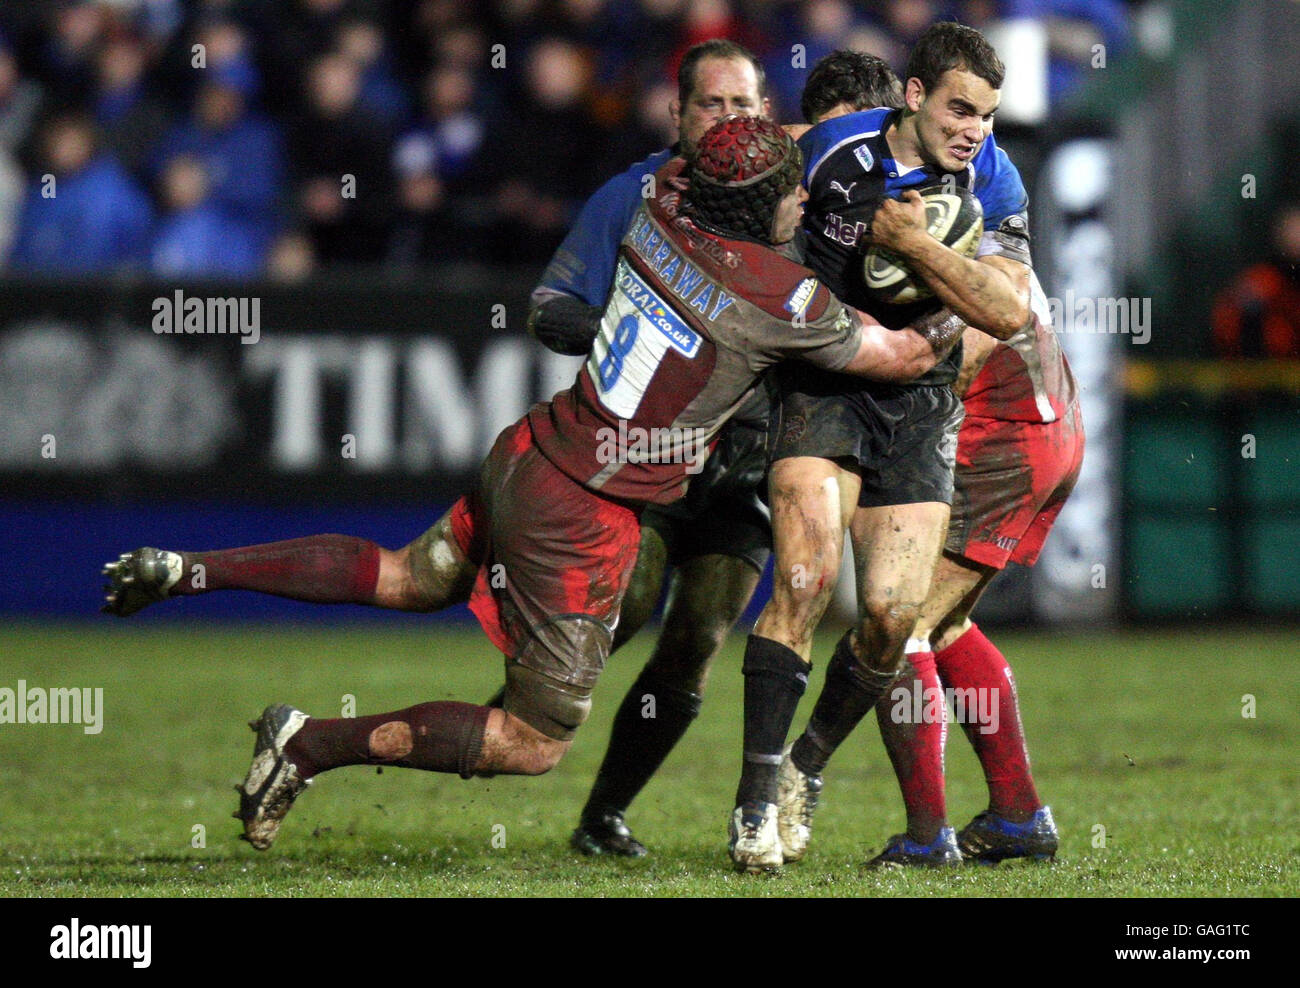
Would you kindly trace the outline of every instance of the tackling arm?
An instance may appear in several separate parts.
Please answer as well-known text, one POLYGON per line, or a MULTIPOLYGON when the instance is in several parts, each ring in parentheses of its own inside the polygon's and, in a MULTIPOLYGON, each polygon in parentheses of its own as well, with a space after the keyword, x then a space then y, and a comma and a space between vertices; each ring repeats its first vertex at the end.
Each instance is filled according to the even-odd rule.
POLYGON ((929 371, 942 359, 961 336, 965 326, 959 318, 944 308, 902 330, 888 329, 866 313, 853 309, 862 325, 860 346, 856 354, 841 370, 846 373, 886 383, 907 383, 929 371))

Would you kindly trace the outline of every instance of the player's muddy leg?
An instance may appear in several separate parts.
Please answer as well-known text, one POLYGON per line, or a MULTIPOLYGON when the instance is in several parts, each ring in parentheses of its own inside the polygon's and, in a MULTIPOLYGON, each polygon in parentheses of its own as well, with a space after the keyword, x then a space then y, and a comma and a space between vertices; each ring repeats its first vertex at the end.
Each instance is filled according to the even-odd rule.
POLYGON ((470 776, 479 771, 507 774, 538 775, 547 771, 557 763, 570 744, 550 739, 507 712, 454 701, 438 701, 380 714, 334 719, 308 718, 283 748, 305 780, 326 771, 350 765, 389 765, 470 776))
MULTIPOLYGON (((638 632, 651 617, 662 593, 663 580, 668 563, 668 550, 661 535, 650 526, 640 528, 640 540, 637 559, 629 588, 623 599, 613 645, 615 652, 638 632)), ((505 691, 503 686, 486 702, 489 707, 501 707, 504 701, 505 691)))
POLYGON ((575 848, 589 854, 610 853, 640 857, 646 849, 632 837, 623 821, 624 813, 689 727, 699 711, 709 666, 755 591, 761 574, 745 559, 715 553, 686 560, 674 575, 661 632, 649 662, 626 694, 615 717, 608 748, 572 840, 575 848))
POLYGON ((913 633, 929 591, 947 529, 950 506, 939 501, 860 509, 855 513, 851 527, 858 587, 859 615, 853 651, 863 664, 875 672, 889 673, 901 667, 905 644, 913 633))
POLYGON ((931 574, 945 533, 949 508, 946 504, 929 502, 861 509, 854 513, 851 528, 858 584, 859 622, 840 641, 827 668, 826 681, 807 727, 790 752, 794 765, 807 776, 819 776, 833 753, 867 713, 882 699, 902 664, 904 646, 913 629, 929 587, 931 574))
POLYGON ((317 720, 286 704, 269 706, 251 726, 257 735, 253 759, 243 784, 238 787, 241 802, 235 816, 244 823, 244 838, 261 851, 270 847, 294 802, 321 772, 350 765, 390 765, 458 774, 465 778, 490 766, 492 772, 539 775, 557 762, 568 743, 557 743, 520 724, 503 711, 458 702, 437 701, 377 715, 317 720))
POLYGON ((662 594, 664 578, 668 565, 668 549, 661 534, 652 527, 644 524, 640 530, 640 539, 637 560, 628 590, 624 596, 620 612, 619 624, 615 631, 613 646, 615 652, 638 632, 651 618, 662 594))
POLYGON ((833 594, 842 556, 844 531, 854 513, 861 480, 856 474, 828 460, 810 457, 792 457, 773 462, 769 479, 775 559, 772 596, 756 623, 754 634, 778 643, 796 653, 806 664, 810 657, 812 636, 833 594))
POLYGON ((989 812, 1015 823, 1027 822, 1043 807, 1032 776, 1014 676, 1003 654, 970 619, 970 614, 997 570, 968 560, 944 556, 936 569, 936 591, 945 587, 944 599, 936 601, 933 610, 936 616, 932 640, 938 672, 944 686, 952 690, 960 725, 979 758, 989 790, 989 812))
MULTIPOLYGON (((608 655, 611 633, 605 621, 584 615, 553 617, 531 627, 506 661, 506 696, 503 710, 452 701, 427 703, 391 713, 325 720, 307 719, 284 749, 304 780, 329 769, 355 764, 384 764, 462 774, 542 774, 554 766, 568 749, 571 738, 589 713, 592 689, 608 655)), ((525 619, 512 609, 505 621, 515 628, 525 619)))
POLYGON ((369 540, 338 534, 322 534, 278 542, 208 552, 182 552, 144 548, 123 554, 118 560, 105 566, 103 574, 109 578, 103 611, 125 617, 151 603, 178 596, 197 595, 219 590, 244 589, 308 602, 372 604, 384 549, 369 540))
POLYGON ((969 626, 969 617, 982 594, 999 570, 942 553, 935 567, 930 591, 918 617, 914 637, 929 641, 936 653, 951 645, 969 626))
POLYGON ((665 609, 662 631, 646 668, 660 680, 699 695, 704 691, 711 662, 725 643, 726 638, 749 604, 761 578, 761 572, 745 559, 726 554, 709 554, 685 560, 674 576, 665 609))
POLYGON ((731 858, 738 869, 767 870, 780 865, 784 859, 776 808, 784 744, 800 699, 807 686, 812 635, 832 594, 842 554, 844 524, 857 500, 861 478, 830 461, 811 457, 792 457, 774 461, 769 477, 775 561, 773 594, 747 643, 742 671, 745 677, 742 770, 731 823, 731 858))
POLYGON ((876 708, 882 739, 897 775, 907 812, 907 837, 921 845, 931 845, 947 822, 942 758, 946 739, 946 707, 928 642, 912 637, 924 604, 931 591, 932 577, 946 533, 949 509, 946 504, 924 503, 863 510, 855 520, 854 541, 860 588, 859 654, 877 674, 899 669, 898 680, 877 700, 876 708))
POLYGON ((454 530, 452 509, 413 542, 397 551, 383 550, 374 601, 376 605, 387 608, 410 611, 431 612, 468 600, 477 572, 477 564, 469 558, 454 530))
POLYGON ((571 746, 571 741, 551 738, 506 711, 493 709, 489 716, 482 755, 475 769, 479 773, 537 775, 546 773, 558 763, 571 746))
POLYGON ((347 535, 325 534, 232 549, 192 552, 139 549, 104 567, 110 581, 104 611, 125 617, 147 605, 170 597, 198 595, 220 590, 248 590, 313 603, 348 603, 430 612, 467 598, 475 570, 451 533, 450 512, 418 540, 399 550, 387 550, 368 540, 347 535))

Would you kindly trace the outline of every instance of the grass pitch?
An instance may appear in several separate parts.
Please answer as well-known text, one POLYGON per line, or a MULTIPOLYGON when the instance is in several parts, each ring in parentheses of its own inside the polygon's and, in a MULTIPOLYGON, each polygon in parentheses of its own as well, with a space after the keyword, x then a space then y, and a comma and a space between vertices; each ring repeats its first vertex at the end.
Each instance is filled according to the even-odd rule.
MULTIPOLYGON (((1293 633, 1198 630, 1186 633, 994 635, 1016 670, 1036 777, 1062 831, 1058 863, 875 875, 859 866, 904 825, 900 799, 872 718, 832 760, 810 856, 775 877, 741 877, 729 871, 724 833, 739 768, 742 636, 734 636, 717 663, 701 717, 629 813, 629 823, 652 852, 640 861, 583 859, 566 842, 602 754, 614 710, 648 654, 653 632, 644 633, 610 661, 591 717, 565 761, 546 778, 472 780, 399 769, 350 768, 322 776, 294 807, 273 850, 260 854, 236 839, 234 787, 246 771, 253 740, 244 723, 270 701, 289 701, 318 716, 338 716, 348 694, 361 714, 433 699, 485 700, 500 683, 501 660, 477 629, 290 629, 184 630, 107 622, 102 626, 24 626, 0 631, 0 687, 103 687, 104 730, 88 736, 79 725, 0 724, 0 894, 55 896, 1045 896, 1274 896, 1300 893, 1297 818, 1300 674, 1293 633)), ((954 728, 948 746, 949 814, 958 828, 986 804, 982 775, 964 737, 954 728)), ((804 726, 834 641, 818 641, 816 673, 794 727, 804 726)))

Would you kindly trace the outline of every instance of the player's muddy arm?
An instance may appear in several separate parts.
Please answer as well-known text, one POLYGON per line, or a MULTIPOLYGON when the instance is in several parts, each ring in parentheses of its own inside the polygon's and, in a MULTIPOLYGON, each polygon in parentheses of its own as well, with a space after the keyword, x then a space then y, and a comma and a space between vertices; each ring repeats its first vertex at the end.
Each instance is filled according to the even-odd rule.
POLYGON ((583 356, 589 352, 598 330, 603 308, 584 304, 580 299, 562 292, 539 289, 533 293, 527 325, 529 333, 550 350, 564 355, 583 356))
POLYGON ((953 385, 953 391, 959 397, 964 397, 968 387, 998 344, 996 340, 987 334, 967 326, 962 335, 963 346, 961 367, 957 378, 953 385))
POLYGON ((926 232, 924 206, 916 190, 909 190, 902 201, 886 199, 873 217, 871 241, 901 255, 913 271, 923 277, 938 298, 969 325, 1000 340, 1007 340, 1030 321, 1030 267, 1022 262, 996 254, 968 260, 926 232))
POLYGON ((841 371, 870 379, 890 383, 907 383, 927 372, 945 357, 965 329, 964 322, 945 309, 920 319, 901 331, 888 329, 866 313, 852 309, 863 326, 858 353, 841 371))

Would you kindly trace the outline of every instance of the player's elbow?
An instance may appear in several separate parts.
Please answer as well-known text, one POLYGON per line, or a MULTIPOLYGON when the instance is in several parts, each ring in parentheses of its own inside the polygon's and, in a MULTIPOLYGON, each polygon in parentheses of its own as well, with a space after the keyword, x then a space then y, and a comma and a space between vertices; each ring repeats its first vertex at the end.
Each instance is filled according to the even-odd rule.
POLYGON ((588 306, 579 299, 557 294, 531 307, 527 323, 527 330, 532 336, 553 352, 570 356, 583 356, 588 353, 597 333, 602 309, 596 306, 588 306))
POLYGON ((1015 307, 999 324, 999 333, 993 335, 1002 342, 1011 339, 1029 324, 1033 318, 1032 312, 1026 302, 1015 307))
POLYGON ((1001 305, 976 327, 999 341, 1007 341, 1026 327, 1032 318, 1032 313, 1027 299, 1018 299, 1013 304, 1001 305))

